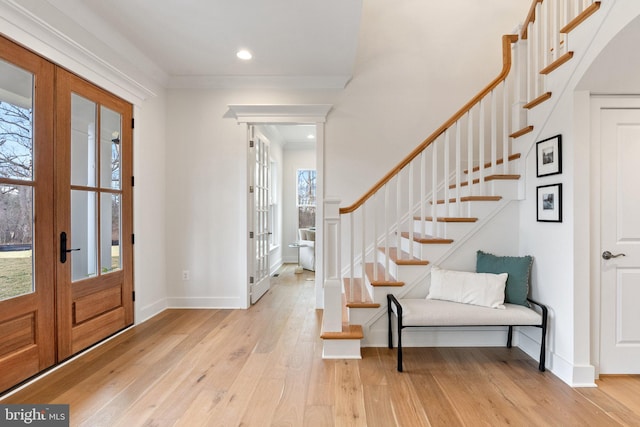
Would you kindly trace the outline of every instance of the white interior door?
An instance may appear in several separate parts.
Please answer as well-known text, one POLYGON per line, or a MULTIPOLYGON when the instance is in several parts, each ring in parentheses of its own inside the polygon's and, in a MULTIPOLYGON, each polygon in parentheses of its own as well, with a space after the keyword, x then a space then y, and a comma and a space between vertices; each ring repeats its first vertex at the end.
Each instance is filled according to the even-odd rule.
POLYGON ((640 199, 638 191, 640 180, 640 109, 601 109, 601 116, 601 259, 601 319, 600 374, 640 374, 640 310, 638 306, 640 299, 640 199))
POLYGON ((250 284, 250 300, 252 305, 270 289, 270 264, 269 257, 271 232, 270 231, 269 205, 270 201, 270 165, 269 142, 263 135, 255 131, 254 126, 249 126, 249 180, 250 184, 249 193, 249 240, 250 254, 249 258, 250 284))

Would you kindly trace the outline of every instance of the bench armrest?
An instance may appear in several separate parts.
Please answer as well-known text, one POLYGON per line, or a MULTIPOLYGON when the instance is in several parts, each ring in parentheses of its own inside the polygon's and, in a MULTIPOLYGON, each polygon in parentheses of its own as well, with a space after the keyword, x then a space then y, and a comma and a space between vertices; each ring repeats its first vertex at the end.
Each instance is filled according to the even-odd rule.
POLYGON ((548 313, 548 310, 546 306, 530 298, 527 298, 527 301, 539 307, 542 311, 543 322, 546 319, 548 313))
POLYGON ((395 311, 398 318, 402 318, 402 306, 393 294, 387 294, 388 310, 389 317, 393 311, 392 307, 392 303, 396 308, 396 311, 395 311))

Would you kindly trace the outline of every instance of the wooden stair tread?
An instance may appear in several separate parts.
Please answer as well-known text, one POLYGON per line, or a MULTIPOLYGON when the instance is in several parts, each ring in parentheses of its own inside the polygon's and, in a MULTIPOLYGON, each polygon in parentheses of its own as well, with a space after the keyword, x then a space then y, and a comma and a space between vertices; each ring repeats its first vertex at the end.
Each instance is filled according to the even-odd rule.
POLYGON ((343 304, 349 308, 379 308, 381 304, 373 302, 370 296, 366 293, 363 301, 362 294, 362 290, 363 282, 361 278, 353 278, 353 286, 350 286, 352 278, 344 278, 343 281, 345 291, 343 295, 343 304))
POLYGON ((383 265, 379 263, 366 263, 365 267, 366 271, 367 278, 372 286, 404 286, 404 282, 397 281, 393 276, 389 275, 389 280, 385 280, 385 270, 383 265), (377 280, 374 279, 374 269, 377 269, 377 280))
MULTIPOLYGON (((398 256, 398 251, 396 247, 389 247, 389 256, 392 261, 397 265, 428 265, 429 261, 420 259, 415 257, 411 257, 409 253, 401 250, 400 252, 400 256, 398 256)), ((377 249, 384 253, 386 248, 381 247, 377 249)))
POLYGON ((540 71, 540 74, 546 75, 550 73, 561 66, 562 65, 572 59, 574 52, 570 51, 568 52, 567 52, 563 55, 556 59, 556 60, 540 71))
POLYGON ((532 125, 530 125, 515 132, 508 136, 511 138, 518 138, 533 131, 534 130, 534 126, 532 125))
MULTIPOLYGON (((460 198, 460 202, 464 202, 485 201, 500 201, 502 198, 502 196, 466 196, 460 198)), ((441 199, 436 201, 437 204, 444 204, 446 200, 441 199)), ((456 198, 450 198, 448 203, 456 203, 456 198)), ((429 202, 432 204, 434 202, 429 202)))
MULTIPOLYGON (((520 153, 517 153, 513 154, 508 157, 508 161, 513 161, 518 159, 522 156, 521 155, 520 153)), ((501 158, 496 160, 496 165, 504 164, 504 160, 505 159, 501 158)), ((491 167, 493 163, 489 162, 488 162, 484 164, 484 168, 487 169, 491 167)), ((480 170, 480 166, 475 166, 472 170, 472 172, 476 172, 480 170)), ((468 169, 467 168, 464 172, 466 174, 470 173, 468 169)))
POLYGON ((527 109, 531 109, 544 102, 551 98, 552 94, 551 92, 546 92, 533 100, 524 105, 523 108, 527 109))
MULTIPOLYGON (((477 222, 478 218, 472 217, 439 217, 435 219, 437 222, 454 223, 470 223, 477 222)), ((425 217, 424 220, 429 222, 433 221, 433 217, 425 217)), ((422 217, 414 217, 414 220, 422 221, 422 217)))
POLYGON ((601 2, 600 1, 596 1, 588 7, 575 18, 562 28, 559 32, 565 34, 570 32, 584 21, 590 16, 598 10, 599 10, 601 2))
POLYGON ((323 339, 362 339, 364 335, 363 334, 363 330, 361 325, 352 325, 343 323, 341 332, 322 332, 321 337, 323 339))
MULTIPOLYGON (((428 235, 421 236, 421 233, 414 233, 414 241, 418 243, 427 244, 450 244, 454 240, 450 239, 439 238, 428 235)), ((401 232, 401 236, 405 238, 409 238, 409 232, 401 232)))
MULTIPOLYGON (((510 174, 506 175, 502 174, 498 174, 494 175, 490 175, 485 177, 485 182, 496 180, 516 180, 520 179, 520 175, 516 174, 510 174)), ((466 181, 461 183, 461 187, 468 186, 470 182, 466 181)), ((472 183, 477 185, 480 181, 479 178, 475 178, 472 183)), ((448 187, 451 189, 456 188, 456 184, 452 184, 448 187)))

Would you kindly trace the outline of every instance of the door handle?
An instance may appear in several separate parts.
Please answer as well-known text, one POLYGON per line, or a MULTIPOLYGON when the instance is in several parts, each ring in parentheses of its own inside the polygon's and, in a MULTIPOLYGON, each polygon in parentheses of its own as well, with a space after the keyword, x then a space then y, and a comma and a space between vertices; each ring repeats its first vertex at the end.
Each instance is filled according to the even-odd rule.
POLYGON ((602 258, 606 260, 613 259, 611 258, 616 258, 621 256, 625 256, 627 255, 623 253, 617 254, 613 254, 609 251, 604 251, 602 254, 602 258))
POLYGON ((66 232, 61 232, 60 237, 60 261, 61 263, 65 263, 67 259, 67 253, 69 253, 73 251, 79 251, 80 249, 81 248, 67 249, 67 236, 66 232))

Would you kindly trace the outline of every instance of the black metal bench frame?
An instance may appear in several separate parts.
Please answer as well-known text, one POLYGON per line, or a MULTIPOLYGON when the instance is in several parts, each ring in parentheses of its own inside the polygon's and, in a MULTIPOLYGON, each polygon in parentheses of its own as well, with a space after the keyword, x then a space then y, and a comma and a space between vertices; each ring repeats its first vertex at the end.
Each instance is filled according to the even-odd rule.
MULTIPOLYGON (((412 327, 449 327, 445 325, 404 325, 402 320, 403 314, 402 306, 393 294, 387 294, 388 310, 387 308, 388 320, 388 348, 393 349, 392 324, 392 314, 393 316, 392 304, 396 307, 397 319, 398 345, 398 349, 397 354, 398 362, 397 371, 403 372, 402 357, 402 329, 412 327)), ((512 340, 513 326, 531 326, 541 328, 542 332, 539 367, 538 368, 541 372, 545 372, 546 338, 548 311, 546 306, 527 297, 528 301, 541 309, 542 323, 537 325, 482 325, 478 324, 466 325, 451 325, 451 327, 488 326, 504 326, 508 327, 507 344, 507 348, 512 348, 512 340)))

